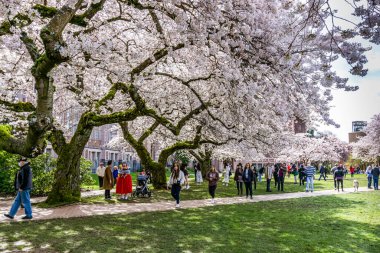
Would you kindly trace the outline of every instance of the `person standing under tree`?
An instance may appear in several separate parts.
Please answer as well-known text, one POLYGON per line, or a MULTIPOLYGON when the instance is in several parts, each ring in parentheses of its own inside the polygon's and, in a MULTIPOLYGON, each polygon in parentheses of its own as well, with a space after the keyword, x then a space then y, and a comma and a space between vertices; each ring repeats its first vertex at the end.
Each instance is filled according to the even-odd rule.
POLYGON ((305 169, 303 165, 304 164, 301 164, 299 170, 299 183, 300 187, 302 182, 302 185, 304 185, 305 179, 305 169))
POLYGON ((368 185, 368 189, 372 189, 371 184, 372 186, 372 167, 373 166, 369 165, 366 170, 365 173, 367 175, 368 185))
POLYGON ((212 204, 215 203, 215 199, 214 201, 215 195, 215 191, 217 187, 217 183, 219 179, 219 174, 216 170, 214 166, 212 166, 211 170, 207 173, 206 178, 206 179, 209 183, 209 193, 211 196, 211 202, 212 204))
POLYGON ((169 180, 167 184, 167 188, 168 190, 170 186, 171 188, 171 194, 176 201, 176 208, 179 208, 180 206, 180 197, 181 185, 183 185, 185 180, 185 178, 184 173, 180 170, 178 165, 176 164, 175 164, 172 172, 171 173, 169 180))
POLYGON ((380 171, 379 164, 377 164, 372 170, 373 179, 374 185, 374 190, 378 190, 378 184, 380 171))
POLYGON ((253 189, 256 190, 257 182, 257 171, 256 167, 252 165, 251 168, 253 172, 253 189))
POLYGON ((337 169, 334 174, 334 178, 335 176, 338 191, 339 193, 339 185, 341 185, 342 192, 343 190, 344 192, 343 188, 343 184, 344 172, 342 165, 340 164, 337 168, 337 169))
POLYGON ((242 196, 243 192, 243 170, 241 166, 239 165, 237 165, 237 166, 234 177, 234 181, 236 182, 236 186, 238 191, 238 195, 242 196))
POLYGON ((285 164, 281 165, 280 163, 278 173, 278 181, 277 183, 278 191, 280 191, 280 187, 282 192, 284 191, 284 180, 287 170, 287 168, 285 164))
POLYGON ((322 177, 323 177, 325 182, 326 180, 326 169, 323 165, 323 163, 320 168, 320 176, 318 180, 319 182, 322 177))
POLYGON ((246 193, 246 197, 247 199, 249 194, 251 199, 252 199, 252 187, 253 175, 254 177, 253 172, 249 163, 246 163, 243 173, 243 180, 245 185, 246 193))
POLYGON ((298 172, 297 167, 294 163, 292 166, 292 173, 294 177, 294 184, 298 184, 297 180, 298 176, 298 172))
POLYGON ((32 219, 32 209, 30 199, 30 192, 32 188, 32 170, 26 157, 21 157, 18 164, 20 168, 17 172, 15 177, 14 186, 17 193, 16 198, 15 198, 10 211, 8 214, 3 215, 8 218, 13 219, 22 203, 24 205, 25 215, 22 219, 32 219))
POLYGON ((189 182, 189 178, 188 180, 189 174, 187 168, 187 164, 183 164, 185 163, 181 164, 180 170, 184 173, 185 179, 185 188, 187 191, 190 187, 189 182))
POLYGON ((265 176, 267 185, 266 188, 266 192, 271 192, 270 186, 271 180, 273 176, 273 166, 269 166, 269 164, 267 164, 267 166, 265 168, 265 176))
POLYGON ((111 196, 110 192, 113 187, 113 176, 111 168, 112 166, 112 160, 110 160, 107 162, 107 166, 104 173, 103 183, 103 187, 105 190, 105 200, 111 200, 111 196))
POLYGON ((231 168, 229 164, 227 164, 226 167, 223 181, 223 185, 224 185, 228 186, 230 178, 231 174, 232 176, 231 168))
POLYGON ((96 171, 96 173, 98 176, 99 185, 99 189, 102 189, 103 187, 103 181, 105 170, 104 163, 102 162, 100 162, 100 164, 96 171))
POLYGON ((203 181, 202 172, 199 162, 196 167, 196 182, 197 184, 201 184, 203 181))
POLYGON ((316 171, 315 167, 311 166, 311 165, 309 162, 307 167, 306 165, 305 171, 306 181, 306 192, 310 192, 309 191, 313 192, 314 190, 314 176, 316 171))

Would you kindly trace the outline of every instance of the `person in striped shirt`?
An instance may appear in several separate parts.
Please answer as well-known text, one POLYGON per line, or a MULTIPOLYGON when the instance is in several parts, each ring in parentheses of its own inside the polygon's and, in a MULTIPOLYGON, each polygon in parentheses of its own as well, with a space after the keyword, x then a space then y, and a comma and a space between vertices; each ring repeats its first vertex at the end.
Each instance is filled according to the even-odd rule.
POLYGON ((307 179, 306 188, 306 192, 310 192, 309 191, 313 192, 314 188, 314 176, 316 172, 316 171, 315 167, 311 166, 311 165, 309 162, 305 169, 306 181, 307 179))

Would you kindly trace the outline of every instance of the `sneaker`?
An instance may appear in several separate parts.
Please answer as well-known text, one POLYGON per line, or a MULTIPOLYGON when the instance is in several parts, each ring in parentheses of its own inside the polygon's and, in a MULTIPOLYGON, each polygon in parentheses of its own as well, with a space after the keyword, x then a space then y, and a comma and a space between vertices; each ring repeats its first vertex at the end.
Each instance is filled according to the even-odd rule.
POLYGON ((32 216, 25 216, 21 218, 24 220, 29 220, 33 218, 32 216))
POLYGON ((313 191, 314 190, 311 190, 311 194, 313 191))
POLYGON ((250 196, 250 199, 253 199, 253 196, 250 196))
POLYGON ((307 189, 306 192, 309 192, 307 189))
POLYGON ((177 208, 180 208, 180 205, 178 204, 177 203, 175 207, 177 208))
POLYGON ((211 199, 211 203, 214 204, 215 202, 215 200, 213 199, 211 199))
POLYGON ((4 216, 10 219, 14 219, 14 217, 9 215, 10 214, 4 214, 4 216))

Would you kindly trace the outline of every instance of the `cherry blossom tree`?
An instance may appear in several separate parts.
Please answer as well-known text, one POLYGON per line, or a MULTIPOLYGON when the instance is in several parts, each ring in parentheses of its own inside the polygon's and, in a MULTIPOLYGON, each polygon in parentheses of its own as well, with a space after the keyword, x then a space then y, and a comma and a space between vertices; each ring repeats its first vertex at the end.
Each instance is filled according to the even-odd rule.
MULTIPOLYGON (((129 144, 143 140, 158 128, 169 133, 175 147, 166 153, 173 151, 183 142, 200 140, 215 141, 207 136, 212 126, 225 134, 217 143, 230 139, 244 139, 255 145, 270 137, 270 133, 279 131, 294 115, 310 122, 310 115, 316 115, 327 123, 334 124, 328 115, 332 87, 349 91, 358 89, 347 85, 347 79, 339 77, 332 69, 331 63, 341 56, 352 66, 351 74, 364 75, 365 49, 359 44, 350 42, 343 32, 327 32, 325 21, 329 13, 323 1, 274 1, 256 0, 250 2, 233 0, 217 1, 83 0, 11 0, 0 2, 0 112, 0 144, 0 149, 30 157, 42 154, 48 139, 58 155, 58 167, 52 192, 47 200, 51 202, 76 201, 80 196, 79 173, 80 157, 94 127, 106 124, 120 123, 129 144), (79 119, 73 134, 69 135, 63 116, 70 108, 79 108, 79 119), (129 138, 129 128, 138 117, 150 117, 149 123, 139 137, 129 138), (20 95, 27 96, 28 102, 18 101, 20 95)), ((163 167, 153 166, 157 185, 164 185, 163 167)), ((136 150, 142 157, 144 150, 136 150)))
POLYGON ((372 119, 364 130, 366 135, 363 137, 361 137, 357 143, 352 144, 352 153, 354 158, 362 160, 368 162, 373 162, 377 161, 379 164, 380 150, 380 114, 376 114, 372 119))

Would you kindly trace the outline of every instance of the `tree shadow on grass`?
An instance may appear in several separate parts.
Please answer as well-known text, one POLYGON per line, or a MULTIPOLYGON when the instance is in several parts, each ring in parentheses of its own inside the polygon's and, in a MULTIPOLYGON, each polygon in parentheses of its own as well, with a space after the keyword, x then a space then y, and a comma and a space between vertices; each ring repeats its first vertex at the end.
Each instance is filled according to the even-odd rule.
POLYGON ((0 224, 0 250, 4 251, 21 250, 29 247, 37 252, 153 252, 378 252, 379 243, 378 236, 380 229, 378 215, 372 213, 378 211, 379 199, 379 193, 352 194, 254 203, 235 205, 216 206, 193 209, 183 209, 172 211, 116 215, 108 215, 85 218, 78 218, 6 224, 0 224))

